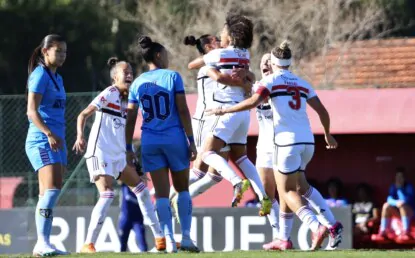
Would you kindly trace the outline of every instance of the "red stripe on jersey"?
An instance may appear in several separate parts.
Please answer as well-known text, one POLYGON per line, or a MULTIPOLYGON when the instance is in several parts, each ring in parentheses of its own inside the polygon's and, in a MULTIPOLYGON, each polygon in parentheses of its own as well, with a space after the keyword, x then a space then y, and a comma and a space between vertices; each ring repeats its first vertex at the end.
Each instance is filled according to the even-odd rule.
POLYGON ((112 103, 108 103, 108 105, 107 106, 114 109, 119 110, 121 110, 120 106, 112 103))
POLYGON ((282 85, 281 85, 277 85, 272 87, 272 91, 278 90, 287 89, 290 87, 295 87, 299 89, 299 90, 304 92, 308 94, 309 92, 310 91, 306 88, 299 86, 282 85))
POLYGON ((219 63, 232 63, 245 64, 249 64, 249 60, 248 59, 236 58, 221 58, 219 61, 219 63))
POLYGON ((262 98, 265 98, 269 96, 270 95, 270 91, 264 86, 259 86, 256 92, 257 94, 261 95, 262 98))

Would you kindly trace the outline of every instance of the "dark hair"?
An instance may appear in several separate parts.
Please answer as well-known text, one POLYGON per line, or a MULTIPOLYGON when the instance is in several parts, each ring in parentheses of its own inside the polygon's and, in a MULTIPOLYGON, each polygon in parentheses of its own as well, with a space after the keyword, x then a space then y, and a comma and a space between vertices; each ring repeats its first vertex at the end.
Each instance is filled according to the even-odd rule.
MULTIPOLYGON (((45 66, 45 62, 41 52, 42 48, 47 48, 47 49, 51 47, 57 43, 65 42, 66 41, 62 36, 55 34, 48 34, 34 50, 29 60, 28 65, 28 71, 29 77, 37 65, 41 64, 41 65, 45 66)), ((26 90, 26 98, 28 94, 28 81, 27 79, 26 90)))
POLYGON ((183 42, 184 42, 185 45, 197 46, 196 47, 200 54, 206 54, 205 47, 208 44, 210 44, 210 38, 208 38, 212 35, 206 34, 203 35, 197 39, 193 36, 192 35, 188 36, 185 37, 183 42))
POLYGON ((138 41, 141 48, 141 50, 140 52, 144 59, 147 63, 152 62, 154 61, 155 57, 156 54, 160 52, 164 49, 164 46, 157 42, 153 42, 150 37, 146 36, 141 36, 138 41))
POLYGON ((369 195, 371 194, 373 190, 372 191, 372 187, 369 184, 365 183, 359 183, 356 188, 356 191, 363 190, 369 195))
POLYGON ((289 46, 289 42, 286 40, 284 40, 280 45, 280 46, 273 49, 272 51, 272 55, 279 59, 290 59, 292 56, 291 50, 289 46))
POLYGON ((65 42, 65 40, 62 36, 55 34, 50 34, 45 37, 41 42, 34 50, 29 60, 28 68, 28 72, 29 76, 30 74, 35 68, 39 63, 45 65, 45 64, 41 51, 42 48, 49 48, 56 44, 56 43, 65 42))
POLYGON ((117 57, 110 57, 107 62, 107 66, 108 65, 110 70, 110 74, 111 80, 112 80, 115 70, 114 68, 116 67, 117 63, 119 63, 119 61, 117 57))
POLYGON ((396 168, 396 174, 400 173, 405 174, 406 170, 405 167, 401 166, 400 166, 396 168))
POLYGON ((233 41, 232 43, 235 47, 240 48, 247 49, 252 46, 253 38, 253 25, 252 21, 245 16, 236 14, 227 14, 225 25, 227 26, 228 32, 233 41))
POLYGON ((333 185, 338 188, 339 192, 342 191, 343 187, 343 184, 341 180, 340 179, 336 177, 334 177, 330 178, 327 182, 327 186, 333 185))

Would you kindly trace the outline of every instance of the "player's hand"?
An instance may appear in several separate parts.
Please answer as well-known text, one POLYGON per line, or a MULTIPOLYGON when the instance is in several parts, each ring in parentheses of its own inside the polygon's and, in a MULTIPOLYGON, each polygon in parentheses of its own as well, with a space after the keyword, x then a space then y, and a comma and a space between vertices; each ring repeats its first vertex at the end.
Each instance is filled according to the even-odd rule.
POLYGON ((62 141, 58 136, 51 132, 48 136, 47 134, 48 141, 50 146, 53 151, 57 152, 58 150, 62 148, 62 141))
POLYGON ((330 134, 326 134, 328 135, 325 135, 325 140, 327 145, 326 148, 329 149, 336 149, 338 146, 338 144, 334 137, 330 134))
POLYGON ((404 207, 402 206, 406 203, 404 201, 400 200, 399 199, 396 203, 396 206, 399 208, 404 207))
POLYGON ((205 114, 209 116, 215 115, 217 116, 221 116, 225 114, 224 110, 221 108, 212 108, 214 109, 209 109, 205 110, 205 114))
POLYGON ((232 71, 231 76, 233 79, 240 79, 242 80, 246 78, 248 70, 245 68, 237 68, 233 67, 232 71))
POLYGON ((127 164, 133 167, 135 167, 134 161, 135 163, 137 158, 134 152, 132 151, 128 151, 126 152, 127 164))
POLYGON ((86 142, 84 138, 82 137, 77 137, 77 139, 72 149, 72 150, 76 152, 77 155, 79 155, 85 152, 86 146, 86 142))
POLYGON ((197 155, 197 150, 194 142, 191 142, 189 145, 189 149, 190 161, 194 161, 196 159, 197 155))

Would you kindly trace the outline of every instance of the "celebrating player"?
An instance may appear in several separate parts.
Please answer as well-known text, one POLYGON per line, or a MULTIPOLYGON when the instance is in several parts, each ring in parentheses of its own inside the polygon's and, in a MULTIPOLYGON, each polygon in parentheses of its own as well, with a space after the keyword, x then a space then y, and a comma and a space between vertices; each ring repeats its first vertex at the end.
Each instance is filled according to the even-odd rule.
POLYGON ((54 248, 50 243, 50 235, 52 227, 53 213, 53 209, 56 204, 58 198, 62 187, 63 175, 65 173, 67 164, 67 150, 65 138, 65 115, 66 95, 62 78, 56 71, 65 62, 67 46, 63 36, 53 35, 47 35, 35 49, 30 59, 28 68, 29 76, 27 84, 27 114, 29 121, 29 128, 26 140, 25 147, 26 153, 34 170, 38 173, 39 187, 39 200, 37 204, 35 215, 37 234, 37 241, 33 251, 33 256, 50 256, 65 253, 54 248))
POLYGON ((211 110, 209 113, 219 115, 246 110, 256 107, 268 97, 271 97, 271 106, 273 111, 274 133, 274 141, 275 147, 274 154, 275 178, 280 197, 284 199, 290 210, 294 211, 301 220, 308 225, 310 229, 314 232, 314 237, 311 249, 314 250, 320 248, 322 242, 328 235, 328 229, 319 223, 313 211, 309 209, 306 202, 301 197, 297 190, 297 184, 300 170, 305 170, 306 166, 311 159, 314 151, 314 140, 306 110, 307 103, 318 113, 325 132, 325 137, 328 149, 333 149, 337 147, 337 143, 330 133, 330 119, 327 111, 318 98, 312 87, 305 81, 288 70, 291 63, 291 51, 287 43, 285 41, 281 46, 274 49, 271 53, 271 64, 274 72, 260 81, 256 93, 250 98, 238 104, 231 107, 211 110))
MULTIPOLYGON (((270 213, 271 206, 271 202, 265 192, 255 167, 246 155, 246 147, 250 116, 249 111, 227 115, 214 121, 211 131, 204 141, 202 157, 203 162, 214 168, 226 179, 231 182, 234 187, 234 197, 232 201, 232 207, 237 206, 249 186, 249 182, 240 178, 232 169, 226 160, 218 154, 223 147, 227 145, 231 145, 236 158, 235 159, 238 166, 250 181, 255 191, 258 195, 261 201, 260 215, 266 215, 270 213)), ((246 93, 251 91, 251 82, 242 79, 239 86, 231 86, 227 75, 235 68, 242 68, 248 66, 250 57, 247 49, 251 46, 253 38, 253 25, 251 21, 244 16, 231 14, 226 17, 226 22, 221 34, 221 43, 222 49, 216 49, 211 51, 202 57, 195 60, 189 64, 189 68, 198 68, 204 65, 208 66, 207 75, 216 81, 220 83, 221 88, 216 89, 212 97, 214 106, 220 106, 225 107, 234 105, 245 99, 246 93)))
POLYGON ((169 62, 166 49, 161 44, 152 41, 149 37, 143 36, 139 41, 142 56, 149 66, 149 71, 142 74, 135 80, 130 90, 126 133, 127 139, 127 153, 130 163, 134 158, 131 145, 137 113, 138 104, 143 116, 141 143, 142 163, 144 171, 149 171, 155 189, 157 214, 167 239, 167 252, 178 252, 173 235, 172 224, 172 217, 169 196, 170 185, 169 180, 169 171, 170 169, 174 187, 178 193, 178 210, 182 234, 181 250, 185 251, 198 252, 199 250, 190 238, 190 231, 192 216, 192 202, 188 191, 190 159, 194 160, 197 154, 192 131, 191 119, 185 96, 183 81, 179 73, 167 69, 169 62))
POLYGON ((120 61, 116 58, 110 58, 108 64, 110 67, 110 73, 113 84, 100 93, 91 103, 87 108, 82 111, 78 117, 77 124, 77 139, 73 147, 77 154, 83 153, 86 147, 86 152, 85 156, 91 182, 94 182, 100 194, 100 197, 91 214, 91 218, 85 243, 81 250, 81 253, 93 253, 96 251, 94 245, 104 221, 108 210, 114 198, 113 183, 113 179, 119 179, 128 186, 135 195, 138 201, 141 210, 145 219, 149 220, 149 224, 155 237, 156 247, 157 250, 165 250, 166 246, 166 242, 155 213, 153 204, 150 198, 149 192, 146 186, 137 173, 135 167, 128 164, 125 156, 126 150, 125 130, 127 102, 128 91, 133 79, 133 73, 130 64, 124 61, 120 61), (96 113, 95 120, 90 133, 87 148, 84 136, 84 128, 87 118, 96 113))

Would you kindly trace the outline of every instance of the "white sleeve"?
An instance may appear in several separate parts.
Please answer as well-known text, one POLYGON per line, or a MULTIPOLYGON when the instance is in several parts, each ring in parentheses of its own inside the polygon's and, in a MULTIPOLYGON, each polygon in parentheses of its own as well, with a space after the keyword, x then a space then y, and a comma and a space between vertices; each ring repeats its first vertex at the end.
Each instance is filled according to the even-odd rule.
POLYGON ((96 97, 94 99, 90 104, 90 105, 97 107, 99 111, 100 110, 108 105, 109 98, 111 97, 111 92, 107 89, 106 89, 103 91, 96 97))
POLYGON ((203 59, 205 63, 205 65, 210 66, 216 66, 220 61, 221 54, 220 49, 216 49, 214 50, 213 50, 203 56, 203 59))
POLYGON ((270 95, 272 91, 273 83, 273 77, 271 76, 267 76, 260 81, 256 83, 257 84, 253 86, 257 89, 256 90, 255 92, 261 95, 266 96, 270 95))

